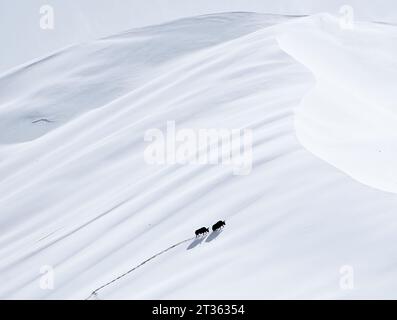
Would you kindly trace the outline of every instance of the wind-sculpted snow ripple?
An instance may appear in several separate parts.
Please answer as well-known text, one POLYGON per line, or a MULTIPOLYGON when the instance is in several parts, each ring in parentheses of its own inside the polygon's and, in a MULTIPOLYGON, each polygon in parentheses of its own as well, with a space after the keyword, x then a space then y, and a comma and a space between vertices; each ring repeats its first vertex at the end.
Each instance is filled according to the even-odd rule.
MULTIPOLYGON (((317 17, 300 18, 244 13, 227 13, 185 19, 168 24, 140 29, 74 47, 3 78, 9 85, 0 89, 0 258, 0 298, 85 299, 99 287, 100 299, 194 299, 372 297, 379 287, 386 298, 395 296, 397 285, 384 270, 390 270, 397 262, 392 244, 397 242, 395 210, 397 203, 395 195, 368 188, 307 151, 297 138, 294 126, 294 111, 299 122, 301 101, 321 81, 285 47, 292 42, 288 33, 308 29, 310 36, 319 26, 317 17), (145 132, 154 128, 163 130, 170 119, 177 127, 194 130, 219 128, 252 130, 252 172, 245 176, 235 176, 228 167, 204 164, 149 164, 144 160, 145 132), (220 233, 188 247, 180 244, 180 239, 189 239, 197 228, 210 226, 220 219, 227 221, 227 227, 220 233), (347 263, 353 265, 360 277, 360 290, 346 292, 339 289, 339 268, 347 263), (50 275, 40 273, 42 266, 53 268, 54 284, 53 290, 40 287, 41 280, 50 275), (29 100, 35 103, 29 108, 23 108, 29 100), (55 121, 33 123, 40 118, 55 121)), ((320 36, 310 44, 314 47, 330 38, 320 36)))

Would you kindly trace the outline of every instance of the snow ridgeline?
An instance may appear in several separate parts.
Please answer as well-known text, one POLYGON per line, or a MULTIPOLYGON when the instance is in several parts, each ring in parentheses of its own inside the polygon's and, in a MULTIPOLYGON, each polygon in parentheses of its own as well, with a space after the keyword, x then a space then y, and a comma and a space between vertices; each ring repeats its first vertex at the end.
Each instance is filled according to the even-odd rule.
MULTIPOLYGON (((157 257, 100 292, 103 299, 182 299, 311 298, 395 298, 397 278, 393 267, 397 259, 392 253, 397 239, 396 196, 361 184, 340 170, 350 173, 343 163, 333 163, 338 169, 315 156, 302 146, 323 130, 316 117, 312 122, 301 122, 301 117, 314 117, 306 112, 306 101, 323 80, 333 85, 320 87, 329 95, 339 71, 351 57, 343 48, 359 46, 356 42, 344 42, 335 20, 325 15, 301 18, 245 13, 227 13, 184 19, 167 24, 140 29, 73 47, 0 77, 0 260, 0 298, 32 299, 85 299, 93 291, 181 239, 186 239, 196 227, 221 218, 228 221, 228 228, 212 241, 203 241, 192 249, 181 245, 157 257), (248 176, 236 176, 226 167, 200 165, 148 165, 143 158, 145 132, 152 128, 165 128, 167 120, 174 120, 177 126, 192 128, 247 128, 253 131, 252 170, 248 176), (347 265, 353 267, 356 275, 355 291, 341 290, 340 271, 347 265), (54 289, 40 289, 40 269, 43 264, 54 268, 54 289), (321 57, 323 43, 336 52, 341 50, 342 60, 321 57), (311 50, 313 57, 300 56, 301 44, 311 50), (341 40, 337 51, 328 30, 333 30, 332 39, 341 40), (323 69, 324 59, 333 69, 323 69), (302 138, 302 130, 309 134, 302 138)), ((360 33, 390 33, 378 25, 368 24, 360 33)), ((364 135, 360 141, 364 146, 372 138, 364 135)), ((328 105, 316 104, 325 110, 328 105)), ((338 146, 332 151, 341 154, 338 146)), ((315 143, 309 150, 317 151, 315 143)), ((353 109, 356 118, 362 116, 353 109)), ((354 80, 354 69, 349 82, 354 80)))
POLYGON ((295 121, 298 138, 307 149, 351 176, 355 179, 370 186, 389 192, 397 193, 397 167, 395 163, 397 152, 395 146, 397 139, 397 118, 395 81, 397 60, 397 27, 392 25, 355 22, 352 28, 343 28, 336 17, 320 15, 300 22, 299 28, 285 28, 285 32, 278 38, 281 48, 307 67, 314 75, 317 84, 304 98, 296 114, 295 121))

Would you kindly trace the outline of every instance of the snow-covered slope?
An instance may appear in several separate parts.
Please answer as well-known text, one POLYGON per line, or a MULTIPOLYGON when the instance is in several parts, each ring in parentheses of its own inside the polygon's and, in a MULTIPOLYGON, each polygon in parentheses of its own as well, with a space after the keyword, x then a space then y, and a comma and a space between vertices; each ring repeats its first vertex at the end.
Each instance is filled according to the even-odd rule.
POLYGON ((337 19, 327 16, 320 16, 315 19, 311 19, 294 30, 287 29, 279 39, 282 48, 310 69, 316 78, 316 86, 305 97, 296 115, 296 126, 299 139, 305 147, 349 174, 359 181, 386 191, 397 193, 397 168, 396 164, 397 154, 396 144, 397 138, 397 93, 395 89, 396 82, 397 50, 397 27, 388 25, 378 25, 362 23, 350 30, 339 27, 337 19))
POLYGON ((174 0, 170 1, 150 0, 82 0, 76 1, 54 0, 1 0, 0 5, 0 38, 2 42, 2 47, 0 51, 0 73, 17 65, 72 44, 83 42, 114 34, 134 28, 157 24, 192 16, 222 12, 239 12, 243 11, 292 15, 307 15, 322 12, 338 14, 342 6, 351 6, 354 10, 354 16, 360 19, 388 22, 397 22, 397 14, 394 1, 388 0, 289 0, 275 1, 253 0, 199 0, 174 0), (49 30, 40 28, 41 19, 46 19, 48 11, 40 9, 49 7, 53 8, 54 28, 49 30))
MULTIPOLYGON (((294 109, 302 110, 301 101, 319 82, 309 60, 302 60, 294 36, 300 30, 337 27, 337 21, 327 16, 299 18, 243 13, 230 13, 185 19, 163 25, 136 30, 71 48, 8 73, 0 79, 0 298, 85 299, 96 289, 128 272, 125 276, 97 291, 99 299, 128 298, 341 298, 396 297, 397 280, 395 276, 397 229, 397 196, 362 184, 305 149, 297 139, 294 124, 294 109), (252 173, 245 176, 233 175, 230 168, 211 165, 149 165, 144 160, 144 133, 151 128, 164 129, 168 120, 174 120, 179 128, 251 128, 254 134, 252 173), (223 232, 198 240, 194 239, 194 229, 208 225, 225 218, 227 224, 223 232), (342 290, 340 286, 340 268, 347 265, 354 267, 354 290, 342 290), (40 285, 42 265, 54 267, 54 290, 43 290, 40 285)), ((346 61, 317 57, 323 53, 319 48, 327 38, 299 37, 316 59, 323 59, 341 69, 346 61)), ((386 32, 377 24, 365 25, 372 32, 386 32)), ((372 140, 365 135, 361 143, 372 140)), ((352 43, 340 43, 346 48, 352 43)))

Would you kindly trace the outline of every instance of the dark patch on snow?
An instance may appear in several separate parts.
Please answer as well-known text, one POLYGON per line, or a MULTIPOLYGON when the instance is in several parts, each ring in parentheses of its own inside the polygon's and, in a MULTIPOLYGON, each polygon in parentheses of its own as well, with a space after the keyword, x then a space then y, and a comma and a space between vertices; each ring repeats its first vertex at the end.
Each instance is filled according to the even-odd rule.
POLYGON ((220 229, 215 231, 214 231, 210 234, 206 240, 206 242, 210 242, 214 240, 222 233, 222 229, 220 229))
POLYGON ((39 119, 32 121, 32 124, 42 123, 42 122, 46 123, 50 123, 55 122, 45 118, 40 118, 42 119, 39 119))
POLYGON ((202 243, 205 238, 205 236, 203 237, 199 237, 194 240, 187 248, 187 250, 190 250, 194 248, 200 244, 202 243))

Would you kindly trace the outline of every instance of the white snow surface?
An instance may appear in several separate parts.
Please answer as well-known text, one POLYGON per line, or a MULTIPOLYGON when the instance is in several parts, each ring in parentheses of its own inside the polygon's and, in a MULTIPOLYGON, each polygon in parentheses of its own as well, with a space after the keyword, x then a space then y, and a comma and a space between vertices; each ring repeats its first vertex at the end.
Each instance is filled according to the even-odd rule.
POLYGON ((397 240, 396 151, 392 148, 396 138, 396 93, 393 89, 396 66, 396 26, 357 22, 353 30, 341 29, 336 18, 324 14, 301 18, 249 13, 225 13, 188 18, 161 25, 139 29, 72 47, 20 67, 0 77, 0 297, 7 299, 86 299, 98 288, 128 272, 125 276, 97 291, 98 299, 147 299, 382 298, 397 298, 397 256, 394 244, 397 240), (254 134, 252 173, 246 176, 234 176, 229 168, 211 165, 148 165, 143 158, 145 130, 165 127, 167 120, 175 120, 178 128, 251 128, 254 134), (222 219, 227 221, 223 232, 194 240, 194 230, 222 219), (40 286, 42 266, 54 267, 54 290, 44 290, 40 286), (344 290, 339 286, 344 265, 354 269, 354 290, 344 290))

